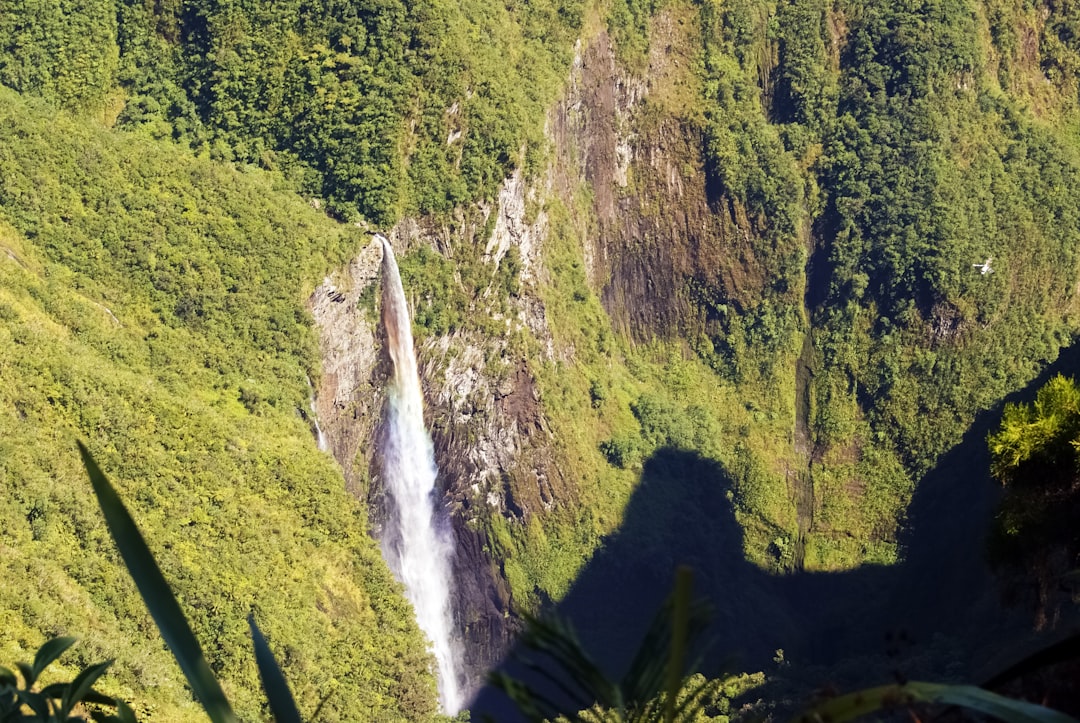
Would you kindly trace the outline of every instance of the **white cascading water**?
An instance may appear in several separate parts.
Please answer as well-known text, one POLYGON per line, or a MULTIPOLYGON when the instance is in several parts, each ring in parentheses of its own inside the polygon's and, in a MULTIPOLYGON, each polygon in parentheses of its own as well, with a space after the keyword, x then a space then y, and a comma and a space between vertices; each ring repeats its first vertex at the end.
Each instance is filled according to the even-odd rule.
POLYGON ((309 409, 311 414, 310 419, 313 425, 317 443, 318 449, 323 452, 329 452, 329 443, 327 438, 320 425, 317 414, 314 395, 314 390, 311 382, 310 377, 306 377, 307 383, 309 390, 309 409))
POLYGON ((310 402, 313 415, 312 418, 314 425, 316 436, 317 446, 320 451, 329 453, 330 449, 328 440, 319 423, 317 416, 315 416, 314 398, 310 402))
POLYGON ((382 469, 388 501, 388 516, 382 542, 384 556, 392 570, 405 587, 407 597, 415 609, 419 626, 430 640, 436 662, 440 701, 445 714, 455 715, 463 704, 458 672, 458 644, 455 638, 450 598, 451 588, 451 565, 454 549, 435 487, 437 471, 432 443, 423 421, 423 401, 406 298, 391 246, 384 237, 376 235, 383 245, 382 317, 394 370, 388 393, 389 404, 382 446, 382 469))

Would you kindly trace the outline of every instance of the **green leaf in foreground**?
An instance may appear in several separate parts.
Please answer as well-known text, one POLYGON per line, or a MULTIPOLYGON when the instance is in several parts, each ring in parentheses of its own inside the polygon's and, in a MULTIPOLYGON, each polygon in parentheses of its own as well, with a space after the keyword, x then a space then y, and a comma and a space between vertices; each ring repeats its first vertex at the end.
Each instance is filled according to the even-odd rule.
POLYGON ((893 684, 864 690, 830 699, 802 713, 792 723, 844 723, 875 712, 921 703, 932 703, 959 706, 995 717, 1008 723, 1078 723, 1075 719, 1067 715, 1039 705, 1012 699, 969 685, 951 685, 922 682, 909 682, 903 685, 893 684))
POLYGON ((237 723, 236 718, 218 682, 206 661, 200 646, 177 601, 131 516, 110 483, 101 471, 84 445, 78 441, 80 453, 111 534, 120 552, 125 564, 165 641, 179 664, 195 694, 214 723, 237 723))
POLYGON ((17 680, 13 672, 6 667, 0 666, 0 687, 15 689, 17 686, 17 680))
POLYGON ((91 691, 94 684, 114 662, 110 660, 105 662, 91 666, 83 670, 70 684, 66 686, 62 696, 60 711, 60 719, 66 719, 76 705, 83 701, 91 691))
POLYGON ((521 651, 515 653, 518 662, 552 693, 500 671, 490 674, 489 682, 508 696, 526 719, 537 723, 558 718, 576 721, 633 721, 637 723, 669 723, 682 720, 695 720, 705 704, 705 698, 716 690, 721 681, 706 681, 702 684, 690 683, 685 674, 687 654, 693 642, 701 639, 710 614, 709 606, 692 599, 692 572, 682 566, 677 572, 675 588, 650 625, 627 672, 618 683, 610 681, 592 660, 567 622, 555 617, 541 619, 526 615, 527 626, 520 640, 522 648, 546 657, 546 664, 528 657, 521 651))
POLYGON ((46 667, 61 655, 77 641, 76 637, 63 636, 50 639, 38 649, 31 670, 31 679, 27 680, 26 684, 28 688, 32 687, 46 667))
POLYGON ((688 567, 680 567, 677 571, 672 603, 672 635, 665 684, 664 719, 666 723, 675 722, 677 696, 681 688, 686 654, 691 596, 692 575, 688 567))
POLYGON ((37 681, 37 677, 34 673, 34 667, 28 663, 24 663, 21 661, 15 663, 15 667, 19 669, 19 674, 23 676, 23 681, 26 685, 27 690, 34 687, 34 685, 37 681))
POLYGON ((302 723, 296 704, 283 673, 251 613, 247 618, 251 631, 257 664, 264 690, 268 698, 270 707, 276 723, 302 723))

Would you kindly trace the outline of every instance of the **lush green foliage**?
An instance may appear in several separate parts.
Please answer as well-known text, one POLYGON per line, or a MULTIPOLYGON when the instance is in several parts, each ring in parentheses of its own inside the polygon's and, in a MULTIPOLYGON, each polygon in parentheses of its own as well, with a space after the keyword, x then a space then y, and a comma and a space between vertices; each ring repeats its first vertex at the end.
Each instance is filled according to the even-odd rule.
POLYGON ((1031 404, 1007 404, 1003 411, 1000 429, 989 437, 989 443, 992 459, 992 472, 1004 483, 1015 481, 1024 465, 1040 460, 1049 465, 1062 465, 1066 474, 1071 473, 1076 450, 1076 444, 1080 437, 1080 391, 1073 380, 1057 375, 1038 391, 1035 401, 1031 404))
MULTIPOLYGON (((586 210, 549 208, 555 221, 545 258, 552 286, 541 291, 555 338, 575 359, 540 371, 545 407, 579 483, 581 513, 566 512, 541 535, 511 530, 522 541, 509 566, 516 581, 547 579, 540 569, 571 571, 618 518, 642 461, 662 445, 695 450, 722 463, 734 479, 734 498, 750 557, 767 568, 840 568, 896 560, 896 533, 916 482, 960 436, 973 417, 1034 376, 1073 336, 1080 219, 1073 201, 1080 192, 1080 156, 1073 132, 1076 89, 1060 75, 1054 94, 1018 86, 1018 77, 1068 62, 1068 8, 1056 4, 1041 11, 950 1, 911 3, 742 0, 698 3, 700 56, 701 98, 678 110, 680 124, 700 128, 715 211, 745 220, 746 239, 718 262, 735 282, 722 286, 688 278, 685 291, 704 320, 704 335, 688 340, 710 376, 676 346, 647 350, 628 346, 611 328, 589 287, 575 235, 588 226, 586 210), (1042 65, 1032 70, 1008 34, 1022 32, 1040 12, 1065 40, 1041 45, 1042 65), (808 503, 795 510, 792 477, 812 486, 808 503), (801 451, 792 451, 791 442, 805 424, 808 439, 801 451), (528 552, 537 545, 565 563, 528 552), (804 391, 795 376, 805 367, 804 391)), ((614 4, 608 25, 632 71, 655 29, 650 14, 679 11, 671 5, 614 4)), ((664 35, 658 42, 687 42, 664 35)))
MULTIPOLYGON (((745 297, 698 284, 692 289, 708 320, 708 340, 696 348, 703 360, 754 398, 760 389, 792 374, 792 352, 802 334, 811 334, 810 352, 798 361, 810 369, 809 416, 813 513, 804 565, 831 567, 890 560, 896 525, 915 483, 959 437, 974 415, 1029 379, 1071 339, 1080 220, 1073 201, 1080 189, 1080 155, 1071 130, 1076 84, 1060 80, 1060 93, 1037 98, 1056 124, 1042 123, 1025 109, 1026 92, 1003 93, 1002 85, 1026 69, 1003 28, 1024 28, 1031 16, 990 2, 991 37, 982 36, 979 6, 963 2, 740 2, 700 4, 704 50, 706 167, 724 201, 744 210, 751 226, 752 262, 743 265, 745 297), (991 273, 976 268, 989 258, 991 273)), ((1043 14, 1064 40, 1047 43, 1042 69, 1068 65, 1069 9, 1055 5, 1043 14)), ((633 448, 619 440, 605 448, 616 463, 633 458, 633 448)), ((762 510, 751 501, 745 511, 762 517, 762 510)), ((764 475, 766 488, 783 483, 764 475)))
POLYGON ((36 652, 33 663, 18 662, 16 666, 22 678, 22 685, 12 670, 0 666, 0 720, 13 723, 31 722, 54 723, 82 722, 87 719, 79 715, 87 704, 98 704, 89 712, 93 720, 105 723, 134 723, 136 719, 132 710, 124 701, 111 699, 93 690, 93 686, 113 662, 108 661, 87 667, 68 683, 55 683, 39 688, 39 679, 48 666, 76 642, 74 637, 58 637, 45 642, 36 652), (114 714, 104 712, 103 707, 114 709, 114 714))
POLYGON ((414 335, 421 339, 465 330, 481 332, 489 337, 496 337, 506 330, 505 318, 509 309, 509 299, 519 293, 520 256, 514 247, 496 264, 484 258, 480 243, 459 245, 452 260, 426 246, 422 246, 402 256, 399 265, 403 284, 412 302, 414 335))
POLYGON ((141 128, 154 137, 172 137, 214 156, 283 169, 306 192, 324 196, 342 216, 361 215, 381 225, 396 219, 403 211, 445 213, 465 202, 492 195, 510 169, 541 152, 541 119, 567 65, 571 42, 581 23, 583 7, 578 0, 554 0, 514 4, 379 1, 359 4, 327 0, 290 0, 263 7, 241 2, 165 2, 148 4, 131 0, 88 0, 72 3, 8 3, 0 20, 0 84, 44 96, 62 107, 103 111, 125 127, 141 128))
POLYGON ((83 110, 101 110, 115 87, 119 62, 117 7, 115 0, 76 0, 72 2, 35 2, 31 0, 14 0, 4 3, 0 17, 0 83, 20 91, 38 94, 60 105, 83 110))
POLYGON ((1073 199, 1080 183, 1077 149, 1062 130, 1039 124, 996 87, 984 47, 979 46, 976 11, 966 3, 884 4, 867 2, 843 5, 849 35, 840 57, 840 91, 835 119, 826 125, 819 179, 826 205, 815 226, 822 237, 815 262, 825 270, 812 294, 817 302, 813 318, 821 372, 815 377, 817 442, 840 455, 856 452, 868 466, 860 480, 894 500, 883 509, 899 510, 911 486, 960 435, 973 416, 1028 379, 1069 340, 1080 225, 1073 199), (993 271, 983 274, 976 266, 988 258, 993 271))
MULTIPOLYGON (((498 335, 529 361, 569 494, 549 512, 527 520, 485 519, 491 545, 521 605, 564 595, 590 554, 618 525, 647 459, 662 447, 696 451, 726 469, 749 557, 766 569, 838 568, 896 560, 896 532, 914 485, 980 412, 1029 379, 1074 336, 1080 217, 1077 12, 1072 3, 945 0, 700 0, 615 0, 598 8, 570 0, 518 3, 295 0, 280 3, 86 1, 6 4, 0 16, 0 82, 48 104, 0 95, 0 401, 0 479, 13 500, 0 514, 0 566, 10 579, 41 579, 52 594, 0 590, 0 620, 14 630, 14 657, 80 620, 114 643, 87 652, 93 658, 135 649, 136 660, 117 666, 117 692, 154 685, 165 718, 191 713, 171 663, 162 659, 76 483, 69 436, 84 434, 144 522, 166 572, 170 575, 239 711, 257 712, 254 669, 237 655, 252 604, 297 673, 302 702, 334 690, 324 713, 330 720, 368 709, 390 717, 427 717, 433 704, 419 636, 364 531, 363 510, 343 492, 335 466, 315 451, 299 415, 318 367, 311 324, 300 304, 306 284, 346 258, 358 233, 317 214, 289 190, 321 197, 337 217, 387 224, 406 214, 430 214, 468 238, 437 251, 417 247, 400 260, 420 336, 498 335), (586 187, 543 203, 550 230, 535 287, 522 289, 514 250, 494 268, 480 251, 490 229, 470 202, 491 196, 514 166, 535 172, 546 160, 542 123, 568 68, 573 38, 602 12, 622 65, 640 74, 662 42, 690 43, 675 112, 653 87, 644 114, 653 125, 664 112, 702 140, 700 157, 679 159, 706 174, 712 211, 729 215, 740 233, 719 263, 733 284, 681 280, 704 328, 693 338, 633 345, 614 329, 586 272, 581 236, 596 231, 586 187), (553 352, 509 320, 512 299, 526 292, 540 298, 553 352), (687 37, 657 37, 655 15, 696 18, 687 37), (345 663, 323 664, 344 645, 345 663)), ((998 471, 1034 465, 1059 431, 1041 411, 1007 414, 998 471)))
POLYGON ((1011 587, 1035 589, 1036 622, 1043 625, 1059 604, 1064 577, 1074 572, 1080 544, 1076 523, 1080 508, 1080 389, 1073 380, 1059 375, 1052 378, 1040 389, 1032 403, 1006 404, 999 427, 988 439, 993 473, 1006 487, 998 512, 990 547, 993 561, 1020 581, 1011 587))
POLYGON ((0 358, 0 482, 6 497, 0 513, 0 566, 4 580, 29 582, 0 589, 0 617, 8 634, 0 644, 2 658, 18 658, 50 636, 77 629, 88 642, 75 651, 72 666, 112 657, 118 660, 102 691, 142 703, 138 714, 185 721, 196 715, 176 667, 170 662, 113 551, 78 465, 72 437, 83 436, 126 498, 201 639, 208 642, 207 659, 242 717, 256 718, 261 708, 256 671, 248 655, 246 615, 253 610, 280 651, 299 698, 309 707, 329 695, 321 715, 324 720, 353 720, 358 709, 385 720, 424 719, 434 713, 436 699, 421 636, 396 585, 367 534, 365 509, 346 492, 338 469, 316 446, 298 410, 307 408, 306 375, 318 368, 310 322, 303 308, 304 282, 343 258, 356 238, 280 187, 280 178, 259 171, 240 172, 140 136, 97 129, 0 90, 0 358))
MULTIPOLYGON (((83 444, 79 441, 79 450, 111 536, 119 551, 123 561, 166 644, 179 665, 194 693, 213 723, 234 723, 238 720, 217 678, 210 669, 200 645, 138 527, 113 487, 83 444)), ((301 723, 301 717, 290 689, 266 639, 254 620, 254 614, 249 614, 248 618, 259 675, 274 720, 278 723, 301 723)))
MULTIPOLYGON (((214 675, 186 618, 136 524, 114 488, 102 472, 85 446, 80 440, 78 448, 111 537, 121 555, 122 560, 163 639, 179 665, 193 692, 213 723, 239 723, 219 682, 214 675)), ((257 630, 252 622, 253 636, 258 636, 257 630)))
POLYGON ((143 2, 97 0, 63 13, 57 5, 41 15, 19 6, 4 14, 15 42, 0 50, 0 80, 21 90, 38 92, 69 108, 96 104, 117 82, 128 98, 118 122, 158 137, 173 137, 216 156, 284 169, 305 191, 325 197, 344 217, 359 214, 376 223, 389 223, 404 211, 444 213, 465 202, 490 195, 512 167, 540 149, 539 121, 567 62, 570 43, 581 22, 582 6, 572 0, 520 4, 379 1, 361 4, 324 0, 291 0, 264 7, 240 2, 143 2), (62 23, 71 11, 88 27, 62 23))
POLYGON ((691 572, 681 567, 677 572, 675 589, 657 614, 638 647, 624 677, 616 681, 608 679, 580 643, 572 627, 557 618, 529 618, 520 643, 530 655, 520 654, 524 669, 531 671, 536 681, 520 680, 500 671, 492 674, 492 683, 509 696, 529 723, 709 723, 727 723, 727 700, 762 680, 761 674, 709 680, 697 673, 688 673, 688 656, 701 644, 710 613, 708 605, 691 597, 691 572))

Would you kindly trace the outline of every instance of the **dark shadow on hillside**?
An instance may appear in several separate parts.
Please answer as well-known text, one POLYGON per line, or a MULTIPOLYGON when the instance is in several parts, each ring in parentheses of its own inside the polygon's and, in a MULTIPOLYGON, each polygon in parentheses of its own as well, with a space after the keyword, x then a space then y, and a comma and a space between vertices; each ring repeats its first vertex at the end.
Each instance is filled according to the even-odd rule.
MULTIPOLYGON (((814 690, 831 684, 841 688, 892 681, 896 675, 917 679, 980 681, 1016 658, 1032 644, 1030 609, 1005 609, 982 552, 1000 488, 989 476, 986 435, 1000 417, 999 408, 981 414, 963 439, 919 485, 901 541, 905 561, 892 567, 868 566, 845 572, 772 575, 747 562, 742 551, 743 535, 729 498, 730 479, 720 465, 691 452, 667 448, 657 451, 644 465, 641 481, 626 510, 622 527, 605 541, 553 613, 570 620, 586 648, 613 679, 622 675, 652 617, 671 588, 674 567, 687 563, 694 571, 695 594, 708 598, 715 608, 708 653, 701 670, 711 676, 729 669, 766 672, 773 680, 769 697, 796 705, 814 690), (784 650, 782 666, 773 662, 778 649, 784 650)), ((513 721, 520 719, 501 692, 485 687, 471 706, 475 720, 513 721)), ((1008 402, 1029 398, 1054 372, 1071 373, 1080 368, 1080 348, 1064 351, 1058 361, 1008 402)), ((517 675, 522 672, 509 662, 504 668, 517 675)))

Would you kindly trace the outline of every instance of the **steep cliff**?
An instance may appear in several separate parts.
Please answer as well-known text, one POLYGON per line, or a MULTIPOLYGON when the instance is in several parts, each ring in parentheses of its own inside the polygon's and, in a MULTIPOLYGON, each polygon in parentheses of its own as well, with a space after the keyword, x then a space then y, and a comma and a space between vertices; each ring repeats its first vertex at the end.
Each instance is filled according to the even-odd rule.
MULTIPOLYGON (((739 201, 713 195, 702 157, 701 80, 694 72, 701 31, 692 7, 678 6, 654 20, 657 37, 643 73, 624 69, 606 30, 579 43, 565 94, 548 115, 551 156, 543 171, 507 179, 494 204, 464 211, 453 225, 407 220, 390 233, 407 269, 411 259, 433 266, 423 249, 434 249, 452 262, 447 275, 450 297, 463 291, 467 316, 448 333, 420 324, 422 371, 441 480, 458 539, 459 611, 473 676, 497 663, 512 640, 517 612, 560 599, 603 536, 615 530, 644 460, 657 447, 672 445, 703 449, 733 465, 765 466, 768 483, 785 486, 783 470, 797 463, 790 448, 765 464, 745 443, 789 446, 794 394, 774 393, 748 404, 694 352, 718 330, 702 298, 750 307, 759 304, 769 280, 749 247, 754 225, 739 201), (509 287, 499 279, 509 270, 515 278, 509 287), (625 457, 614 448, 626 442, 625 457)), ((360 299, 372 297, 376 251, 369 247, 346 269, 317 288, 309 303, 321 331, 324 366, 315 407, 353 489, 378 508, 378 481, 373 475, 375 431, 385 370, 379 359, 375 314, 360 299)), ((755 513, 754 525, 793 537, 794 515, 784 496, 772 500, 775 520, 755 513)), ((423 287, 415 298, 416 311, 444 303, 423 287)), ((768 566, 789 564, 767 551, 771 538, 753 551, 768 566)), ((790 351, 768 365, 795 367, 790 351)))
POLYGON ((107 658, 118 661, 99 683, 103 691, 131 701, 141 718, 187 722, 202 715, 115 549, 74 446, 76 438, 84 441, 123 496, 240 718, 258 719, 264 705, 245 617, 254 612, 307 710, 324 694, 334 691, 320 715, 327 720, 354 720, 358 709, 388 720, 433 720, 437 706, 424 643, 409 607, 367 533, 366 509, 346 491, 335 462, 316 448, 309 418, 307 377, 319 368, 317 340, 302 304, 312 277, 343 260, 356 243, 356 230, 334 222, 263 171, 233 169, 152 138, 115 132, 0 88, 0 378, 0 485, 4 500, 0 517, 0 618, 5 622, 0 651, 4 664, 30 659, 47 638, 71 634, 81 640, 52 674, 74 676, 81 667, 107 658))
MULTIPOLYGON (((542 414, 522 338, 543 339, 546 333, 540 300, 521 294, 487 303, 485 296, 506 293, 493 282, 474 299, 468 313, 486 315, 496 325, 485 333, 467 328, 425 338, 418 350, 427 405, 426 418, 435 446, 441 486, 452 516, 458 552, 455 562, 459 623, 464 633, 469 685, 474 689, 507 648, 515 629, 511 614, 511 591, 489 538, 489 519, 494 515, 520 520, 554 503, 560 471, 547 458, 552 439, 542 414), (495 333, 504 328, 508 339, 495 333)), ((381 251, 375 243, 362 251, 347 268, 325 279, 308 301, 319 329, 324 361, 315 407, 334 454, 345 471, 348 487, 370 505, 374 535, 379 535, 382 491, 377 468, 377 441, 388 368, 373 303, 381 251)), ((543 218, 525 222, 525 186, 517 175, 505 182, 496 207, 480 207, 458 228, 406 220, 388 234, 403 255, 402 265, 408 270, 418 247, 452 249, 454 245, 483 244, 482 268, 496 272, 509 251, 522 261, 514 282, 528 284, 537 271, 534 245, 544 226, 543 218)), ((421 306, 431 301, 422 297, 415 302, 421 306)))
MULTIPOLYGON (((891 10, 875 3, 799 1, 778 5, 669 2, 644 14, 639 28, 587 20, 560 97, 546 116, 546 160, 506 179, 492 203, 459 208, 451 222, 412 218, 394 227, 395 244, 416 268, 415 298, 431 429, 458 541, 459 612, 474 674, 498 660, 514 634, 516 612, 564 599, 597 551, 617 538, 629 502, 675 452, 698 455, 704 466, 686 463, 701 489, 726 499, 740 533, 716 533, 728 550, 769 574, 847 569, 899 562, 901 525, 915 486, 979 414, 1031 379, 1073 334, 1076 217, 1052 188, 1074 188, 1080 173, 1073 145, 1049 146, 1065 126, 1040 124, 1024 106, 1035 50, 1009 41, 1008 26, 1035 37, 1055 19, 985 6, 891 10), (1030 239, 1027 248, 1004 245, 1013 232, 1030 239), (927 34, 903 34, 922 21, 937 29, 927 34), (1031 176, 1042 163, 1052 177, 1031 176), (979 271, 991 255, 993 272, 979 271)), ((376 501, 370 446, 382 380, 377 355, 366 349, 343 393, 336 350, 348 328, 326 311, 336 302, 365 340, 375 317, 356 305, 372 275, 353 271, 351 281, 332 280, 311 297, 327 360, 318 403, 355 490, 376 501)), ((650 571, 677 562, 678 531, 653 530, 634 551, 650 571)), ((753 600, 784 594, 750 574, 732 573, 753 600)), ((1072 118, 1071 78, 1058 77, 1060 92, 1038 96, 1072 118)), ((668 502, 650 495, 636 513, 663 519, 668 502)), ((819 624, 787 612, 772 618, 793 631, 819 624)), ((702 574, 724 590, 724 562, 702 574)))

